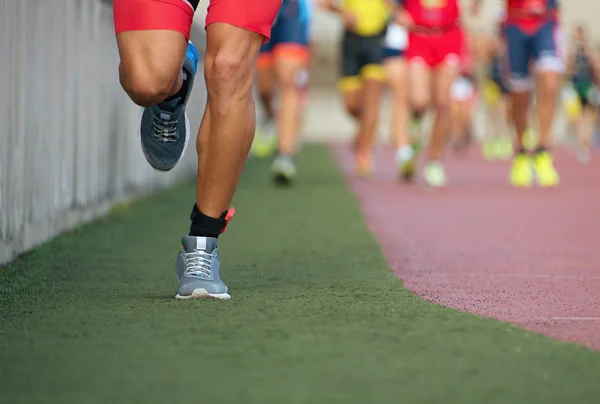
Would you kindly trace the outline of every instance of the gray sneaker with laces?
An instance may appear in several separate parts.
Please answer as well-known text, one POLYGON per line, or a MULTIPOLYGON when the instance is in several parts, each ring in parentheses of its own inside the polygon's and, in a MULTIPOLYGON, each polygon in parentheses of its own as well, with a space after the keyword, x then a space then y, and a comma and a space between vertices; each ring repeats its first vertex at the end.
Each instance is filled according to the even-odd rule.
POLYGON ((161 103, 152 107, 143 109, 140 118, 140 138, 143 152, 148 162, 156 171, 168 171, 175 167, 187 147, 190 137, 190 124, 185 109, 194 81, 194 68, 192 59, 186 59, 183 68, 184 78, 187 90, 182 96, 161 103))
POLYGON ((177 258, 175 267, 177 279, 179 283, 176 299, 198 299, 205 298, 230 299, 227 288, 220 278, 219 270, 220 268, 220 262, 219 251, 217 245, 217 238, 205 237, 184 236, 181 241, 182 245, 182 249, 177 258))

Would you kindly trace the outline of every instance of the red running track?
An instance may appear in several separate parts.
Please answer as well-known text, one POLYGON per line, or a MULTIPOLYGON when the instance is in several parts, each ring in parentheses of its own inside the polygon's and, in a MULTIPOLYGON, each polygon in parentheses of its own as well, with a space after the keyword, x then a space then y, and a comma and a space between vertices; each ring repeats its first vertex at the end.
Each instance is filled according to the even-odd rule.
POLYGON ((556 338, 584 344, 595 349, 600 349, 600 153, 595 153, 591 164, 582 167, 568 151, 560 151, 556 156, 556 163, 561 175, 561 185, 555 189, 514 189, 506 183, 510 163, 490 163, 483 160, 476 149, 463 158, 449 155, 446 165, 450 183, 444 191, 432 191, 419 184, 407 185, 396 180, 392 150, 381 149, 376 152, 377 169, 373 179, 362 180, 354 178, 352 156, 346 146, 334 145, 332 149, 361 205, 369 227, 379 241, 391 267, 410 290, 430 301, 458 309, 518 324, 524 328, 556 338))

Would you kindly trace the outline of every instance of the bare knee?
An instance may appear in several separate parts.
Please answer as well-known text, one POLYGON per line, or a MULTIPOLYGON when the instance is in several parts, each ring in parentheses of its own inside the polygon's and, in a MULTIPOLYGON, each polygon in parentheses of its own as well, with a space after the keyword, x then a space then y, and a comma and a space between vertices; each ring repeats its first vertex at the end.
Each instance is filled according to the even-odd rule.
POLYGON ((238 47, 232 47, 222 46, 212 55, 207 55, 205 69, 205 73, 210 100, 215 113, 219 114, 230 108, 230 103, 251 98, 251 92, 253 77, 252 71, 254 67, 253 56, 247 49, 241 49, 238 47))
POLYGON ((418 97, 414 97, 411 101, 411 107, 415 115, 419 116, 423 116, 426 113, 430 103, 430 100, 425 97, 420 96, 418 97))
POLYGON ((213 62, 213 74, 210 79, 218 85, 228 84, 232 82, 239 81, 243 76, 243 71, 245 55, 240 52, 223 50, 217 53, 213 62))
POLYGON ((155 30, 147 31, 129 31, 120 33, 116 36, 121 60, 119 71, 121 85, 135 103, 147 107, 154 105, 164 100, 169 94, 180 74, 187 47, 187 41, 181 33, 173 31, 155 30))
POLYGON ((155 105, 167 98, 177 76, 165 76, 158 73, 149 66, 140 65, 127 65, 121 62, 120 71, 120 81, 122 86, 132 100, 132 101, 141 106, 148 107, 155 105))

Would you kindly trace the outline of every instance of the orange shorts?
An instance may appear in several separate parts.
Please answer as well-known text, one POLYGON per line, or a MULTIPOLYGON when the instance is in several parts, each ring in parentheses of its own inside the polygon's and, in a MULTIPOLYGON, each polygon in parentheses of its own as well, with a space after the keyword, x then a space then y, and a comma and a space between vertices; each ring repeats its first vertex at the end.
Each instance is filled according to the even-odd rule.
POLYGON ((409 46, 406 52, 406 59, 411 63, 423 63, 431 68, 436 68, 442 64, 446 64, 459 66, 461 62, 461 56, 464 50, 463 43, 463 32, 459 27, 455 27, 442 33, 420 33, 413 32, 409 33, 409 46))
MULTIPOLYGON (((117 34, 126 31, 149 30, 171 30, 180 32, 189 40, 193 16, 200 0, 113 0, 115 30, 117 34)), ((265 38, 265 42, 269 40, 272 25, 281 5, 281 0, 264 0, 250 2, 246 0, 210 0, 206 21, 206 26, 216 22, 222 22, 260 34, 265 38)))

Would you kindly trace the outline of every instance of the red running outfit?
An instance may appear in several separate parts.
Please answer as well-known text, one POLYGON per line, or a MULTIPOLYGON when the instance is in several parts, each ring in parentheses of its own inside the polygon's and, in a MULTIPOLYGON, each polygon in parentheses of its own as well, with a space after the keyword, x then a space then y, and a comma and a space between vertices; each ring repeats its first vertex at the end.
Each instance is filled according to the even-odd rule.
MULTIPOLYGON (((193 17, 200 0, 113 0, 115 30, 117 34, 126 31, 149 30, 170 30, 179 32, 189 39, 193 17)), ((281 5, 281 0, 210 0, 206 22, 206 26, 216 22, 222 22, 260 34, 265 38, 265 43, 270 37, 271 27, 281 5)))
POLYGON ((409 47, 406 53, 407 60, 412 63, 423 63, 432 68, 438 68, 441 64, 460 65, 461 55, 463 51, 463 34, 460 24, 460 11, 456 0, 403 0, 402 5, 411 17, 414 23, 414 27, 409 34, 409 47))

